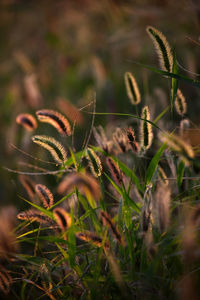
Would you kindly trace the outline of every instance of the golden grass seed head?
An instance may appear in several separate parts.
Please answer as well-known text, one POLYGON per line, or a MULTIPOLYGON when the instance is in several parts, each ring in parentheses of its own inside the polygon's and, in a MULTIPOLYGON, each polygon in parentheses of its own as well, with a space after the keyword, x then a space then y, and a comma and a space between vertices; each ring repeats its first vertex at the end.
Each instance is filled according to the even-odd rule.
POLYGON ((87 153, 86 155, 89 162, 89 166, 92 173, 95 177, 97 177, 101 176, 102 172, 102 166, 101 161, 100 159, 94 151, 90 148, 88 148, 86 152, 87 153))
POLYGON ((125 130, 124 130, 120 128, 116 128, 115 132, 113 133, 113 137, 114 145, 116 145, 118 150, 123 153, 127 152, 130 148, 130 145, 129 145, 127 136, 125 130))
POLYGON ((126 89, 127 93, 128 96, 132 104, 135 105, 139 104, 141 101, 141 97, 137 82, 136 81, 134 77, 131 72, 126 72, 124 76, 126 89))
POLYGON ((54 201, 54 199, 53 195, 49 189, 44 185, 40 184, 37 184, 35 187, 35 188, 36 193, 42 201, 43 205, 45 208, 49 208, 53 205, 54 201))
POLYGON ((173 66, 173 57, 171 49, 168 42, 166 38, 160 31, 153 27, 152 26, 148 26, 146 29, 146 30, 153 42, 157 53, 159 58, 160 65, 163 70, 168 72, 172 72, 173 66))
POLYGON ((139 151, 139 145, 136 140, 135 135, 135 134, 134 130, 130 127, 128 129, 127 127, 126 133, 128 140, 130 146, 133 152, 138 153, 139 151))
POLYGON ((123 175, 118 165, 117 164, 112 158, 108 157, 106 159, 106 163, 113 178, 116 184, 121 185, 123 182, 123 175))
POLYGON ((19 213, 18 213, 17 217, 19 220, 34 221, 38 222, 38 223, 42 224, 51 228, 54 228, 56 224, 54 221, 40 211, 39 211, 36 209, 28 209, 30 210, 23 211, 19 213))
POLYGON ((52 156, 57 163, 62 164, 67 160, 67 154, 62 144, 53 138, 49 136, 41 135, 36 135, 32 137, 32 141, 37 144, 49 151, 52 156))
POLYGON ((177 90, 177 95, 175 101, 175 107, 178 114, 182 116, 186 113, 187 109, 187 104, 185 98, 180 89, 177 90))
POLYGON ((36 184, 31 178, 26 175, 19 175, 19 180, 22 185, 26 191, 28 195, 31 198, 29 199, 33 199, 35 196, 35 184, 36 184))
POLYGON ((140 121, 140 147, 145 150, 149 149, 152 143, 153 138, 152 125, 148 122, 146 121, 150 121, 150 114, 148 106, 146 106, 142 108, 141 118, 144 119, 140 121))
POLYGON ((19 114, 16 118, 16 123, 23 126, 26 130, 30 131, 34 131, 37 127, 37 122, 35 118, 30 114, 26 113, 23 113, 19 114))
POLYGON ((67 119, 60 113, 53 110, 43 109, 36 112, 36 114, 39 121, 42 122, 48 123, 55 127, 60 134, 69 136, 70 134, 71 136, 71 128, 69 123, 67 119))
POLYGON ((58 207, 54 209, 53 212, 54 217, 57 223, 61 229, 63 231, 64 231, 70 227, 71 225, 71 217, 69 213, 62 208, 58 207))

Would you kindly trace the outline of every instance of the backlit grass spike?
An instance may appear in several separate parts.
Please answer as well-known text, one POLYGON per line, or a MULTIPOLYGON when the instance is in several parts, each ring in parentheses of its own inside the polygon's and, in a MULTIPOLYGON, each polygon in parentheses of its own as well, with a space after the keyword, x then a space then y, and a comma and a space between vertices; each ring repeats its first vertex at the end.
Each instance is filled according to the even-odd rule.
POLYGON ((172 51, 168 42, 166 38, 160 31, 155 28, 151 26, 148 26, 146 29, 149 35, 153 42, 157 53, 159 57, 159 59, 160 65, 163 70, 168 72, 172 72, 173 64, 173 58, 172 51))
POLYGON ((177 90, 177 95, 175 101, 175 107, 178 114, 182 116, 186 113, 187 109, 187 106, 185 98, 180 89, 177 90))
POLYGON ((35 190, 37 194, 41 200, 43 204, 43 205, 45 208, 49 208, 53 205, 54 201, 53 195, 49 189, 44 185, 40 184, 38 184, 35 186, 35 190))
POLYGON ((141 101, 141 97, 137 82, 136 81, 134 77, 131 72, 126 72, 124 76, 126 89, 128 97, 133 105, 136 105, 140 103, 141 101))
POLYGON ((146 107, 143 107, 141 117, 143 120, 140 121, 140 147, 144 149, 145 150, 149 149, 152 143, 153 137, 152 129, 152 125, 148 122, 146 121, 150 121, 150 115, 148 106, 144 106, 146 107))
POLYGON ((88 148, 86 152, 87 154, 87 158, 89 162, 89 166, 92 173, 95 177, 97 177, 101 176, 102 172, 102 166, 101 161, 100 159, 94 151, 90 148, 88 148))
POLYGON ((60 113, 53 110, 43 109, 36 112, 36 114, 39 121, 42 122, 48 123, 55 127, 60 134, 69 136, 70 134, 71 136, 71 128, 69 123, 67 119, 60 113))
POLYGON ((60 164, 64 163, 67 159, 67 154, 62 144, 53 138, 49 136, 41 135, 36 135, 32 137, 32 141, 37 144, 49 151, 52 156, 56 162, 60 164))

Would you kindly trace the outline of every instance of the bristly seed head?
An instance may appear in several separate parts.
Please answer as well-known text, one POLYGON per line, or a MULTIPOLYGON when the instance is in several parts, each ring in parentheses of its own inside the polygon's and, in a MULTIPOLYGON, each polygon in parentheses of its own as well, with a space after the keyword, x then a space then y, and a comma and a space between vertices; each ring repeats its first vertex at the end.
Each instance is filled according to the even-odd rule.
MULTIPOLYGON (((78 238, 84 241, 89 242, 94 245, 98 247, 102 247, 103 245, 103 239, 95 234, 94 232, 88 231, 84 230, 86 231, 77 232, 76 234, 77 238, 78 238)), ((104 246, 107 250, 109 247, 109 245, 107 241, 105 241, 104 246)))
POLYGON ((180 89, 177 90, 177 95, 175 101, 175 107, 178 114, 182 116, 186 113, 187 109, 187 106, 185 98, 180 89))
POLYGON ((126 72, 124 76, 126 88, 127 94, 132 104, 135 105, 139 104, 141 101, 141 97, 139 89, 136 81, 132 74, 130 72, 126 72))
POLYGON ((70 227, 71 225, 71 217, 69 213, 67 212, 62 208, 56 208, 53 210, 53 214, 55 219, 57 223, 61 229, 63 231, 64 231, 70 227))
POLYGON ((70 134, 71 136, 71 128, 69 123, 67 119, 60 113, 53 110, 43 109, 36 112, 36 114, 37 116, 39 121, 42 122, 48 123, 55 127, 58 131, 60 134, 69 136, 70 134))
POLYGON ((37 127, 37 123, 35 118, 30 114, 26 113, 21 113, 23 114, 19 114, 16 119, 16 122, 21 125, 26 129, 29 131, 32 131, 36 129, 37 127))
POLYGON ((41 135, 37 135, 32 137, 32 141, 37 144, 49 151, 52 156, 57 163, 62 164, 67 160, 67 154, 62 144, 53 138, 49 136, 41 135))
POLYGON ((140 147, 144 150, 145 150, 149 149, 152 143, 153 138, 152 127, 151 123, 147 122, 150 121, 150 115, 149 111, 148 106, 144 106, 146 107, 143 107, 141 117, 143 120, 140 121, 140 147))
POLYGON ((92 173, 95 177, 97 177, 101 176, 102 172, 102 166, 101 161, 100 159, 94 151, 90 148, 88 148, 86 152, 87 153, 86 155, 89 162, 89 166, 92 173))
POLYGON ((112 158, 108 157, 107 156, 106 161, 107 165, 116 184, 121 185, 123 182, 123 175, 118 165, 117 164, 112 158))
POLYGON ((128 140, 129 143, 131 148, 134 151, 132 152, 138 153, 139 151, 139 146, 137 142, 136 141, 134 130, 130 127, 128 128, 127 128, 126 132, 128 140))
POLYGON ((173 57, 171 49, 168 42, 166 38, 160 31, 155 28, 151 26, 148 26, 146 29, 149 35, 153 42, 157 53, 159 57, 160 65, 163 70, 168 72, 172 72, 173 66, 173 57))
POLYGON ((35 186, 35 190, 37 194, 42 201, 45 208, 49 208, 53 205, 54 201, 53 195, 49 189, 44 185, 40 184, 38 184, 35 186))

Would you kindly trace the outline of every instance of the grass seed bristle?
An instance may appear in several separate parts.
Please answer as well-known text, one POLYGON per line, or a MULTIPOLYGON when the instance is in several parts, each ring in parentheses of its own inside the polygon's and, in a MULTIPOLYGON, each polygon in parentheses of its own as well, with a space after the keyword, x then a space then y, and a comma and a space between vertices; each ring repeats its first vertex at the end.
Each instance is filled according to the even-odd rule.
POLYGON ((126 130, 126 132, 129 144, 134 153, 138 153, 139 151, 139 145, 136 141, 135 134, 134 130, 130 127, 126 130))
POLYGON ((187 109, 187 106, 185 98, 180 89, 177 90, 177 95, 175 101, 175 107, 178 114, 182 116, 186 113, 187 109))
POLYGON ((127 93, 128 96, 132 104, 135 105, 139 104, 141 101, 141 97, 137 82, 136 81, 134 77, 131 72, 126 72, 124 76, 126 89, 127 93))
POLYGON ((60 113, 53 110, 43 109, 36 112, 36 114, 39 121, 42 122, 48 123, 55 127, 60 134, 69 136, 70 134, 71 136, 71 128, 69 123, 67 119, 60 113))
POLYGON ((148 106, 144 106, 142 110, 141 117, 143 120, 140 121, 140 147, 145 150, 149 149, 152 143, 153 137, 152 129, 152 125, 148 122, 146 121, 150 121, 150 115, 148 106))
POLYGON ((97 177, 101 176, 102 172, 102 166, 101 161, 100 159, 94 151, 90 148, 88 148, 86 152, 87 153, 86 155, 89 162, 89 166, 92 173, 95 177, 97 177))
POLYGON ((116 184, 121 185, 123 182, 123 175, 118 165, 117 164, 112 158, 108 157, 107 156, 106 161, 107 165, 112 176, 116 184))
POLYGON ((19 220, 34 221, 39 222, 37 223, 43 224, 48 227, 53 228, 55 227, 55 222, 47 216, 45 215, 41 212, 36 209, 28 209, 30 210, 23 211, 18 214, 17 217, 19 220))
POLYGON ((53 214, 55 219, 57 223, 61 229, 63 231, 64 231, 70 227, 71 225, 71 216, 62 208, 56 208, 53 210, 53 214))
POLYGON ((60 142, 49 136, 41 135, 37 135, 32 137, 32 141, 37 144, 49 151, 52 156, 57 163, 62 164, 67 160, 67 155, 66 151, 60 142))
POLYGON ((16 122, 21 125, 26 129, 29 131, 32 131, 36 129, 37 127, 37 123, 35 118, 30 114, 26 113, 21 113, 23 114, 19 114, 16 119, 16 122))
POLYGON ((54 201, 53 195, 49 189, 44 185, 40 184, 38 184, 35 186, 35 190, 37 194, 42 201, 45 208, 49 208, 53 205, 54 201))
POLYGON ((173 66, 173 58, 172 51, 166 38, 160 31, 155 28, 151 26, 148 26, 146 29, 149 35, 153 42, 157 53, 159 58, 160 65, 163 70, 168 72, 172 72, 173 66))

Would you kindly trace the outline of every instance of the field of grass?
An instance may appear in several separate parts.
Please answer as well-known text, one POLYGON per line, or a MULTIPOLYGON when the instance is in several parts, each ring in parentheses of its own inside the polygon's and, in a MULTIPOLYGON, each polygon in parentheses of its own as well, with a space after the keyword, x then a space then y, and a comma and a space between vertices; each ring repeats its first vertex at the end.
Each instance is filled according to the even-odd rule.
POLYGON ((20 300, 43 299, 173 299, 194 300, 200 298, 200 153, 200 120, 199 116, 200 76, 199 6, 197 1, 184 1, 180 4, 169 1, 107 1, 41 1, 3 0, 0 6, 1 25, 0 34, 2 58, 0 62, 0 84, 2 89, 0 138, 1 146, 0 194, 2 202, 0 212, 0 299, 20 300))

